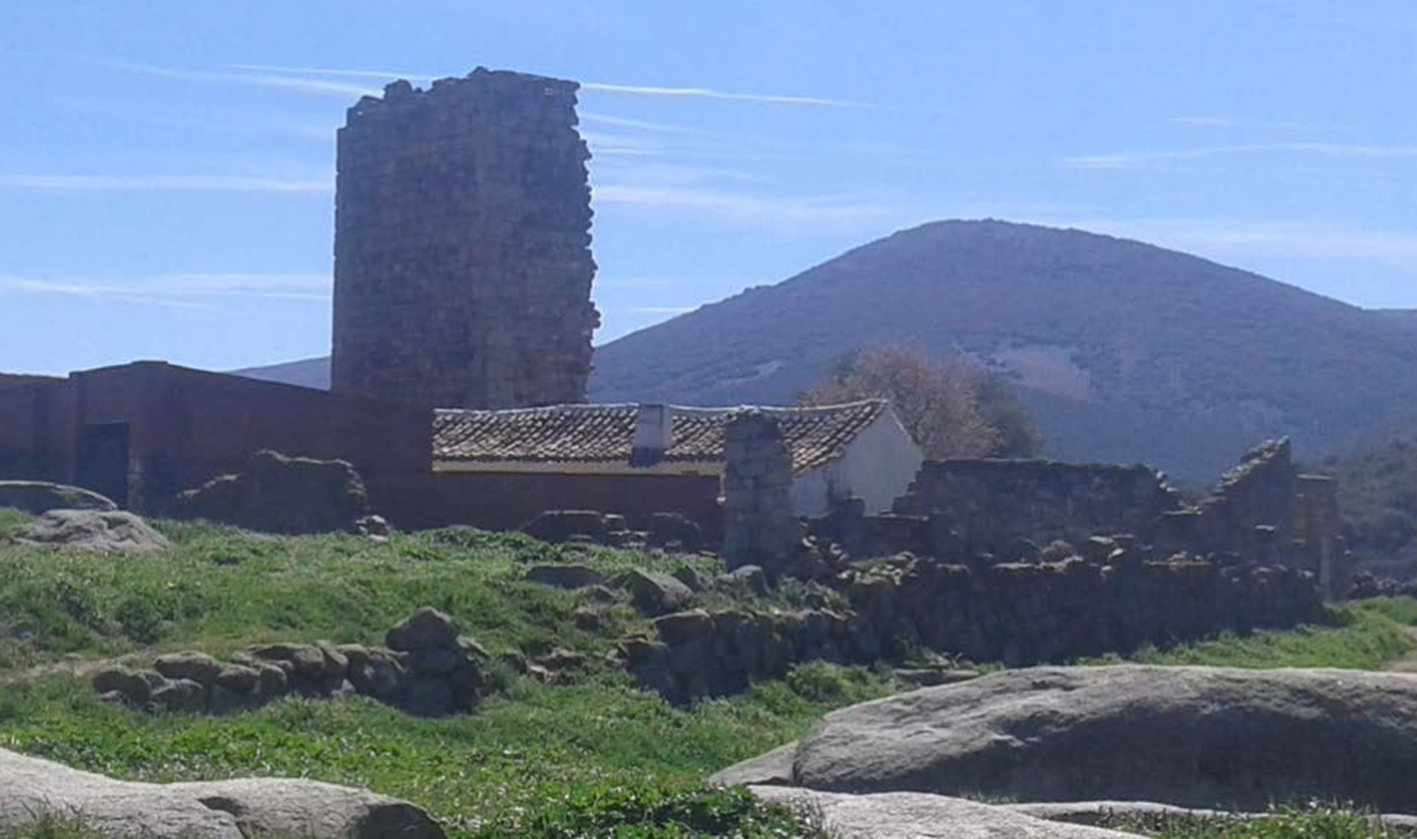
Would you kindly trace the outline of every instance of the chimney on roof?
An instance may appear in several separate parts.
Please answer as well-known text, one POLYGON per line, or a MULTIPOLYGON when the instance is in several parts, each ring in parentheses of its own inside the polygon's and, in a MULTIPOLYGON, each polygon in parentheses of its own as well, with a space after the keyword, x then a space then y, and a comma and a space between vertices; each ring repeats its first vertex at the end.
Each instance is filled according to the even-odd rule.
POLYGON ((643 404, 638 407, 632 443, 630 466, 649 466, 658 462, 672 442, 672 411, 668 406, 659 404, 643 404))

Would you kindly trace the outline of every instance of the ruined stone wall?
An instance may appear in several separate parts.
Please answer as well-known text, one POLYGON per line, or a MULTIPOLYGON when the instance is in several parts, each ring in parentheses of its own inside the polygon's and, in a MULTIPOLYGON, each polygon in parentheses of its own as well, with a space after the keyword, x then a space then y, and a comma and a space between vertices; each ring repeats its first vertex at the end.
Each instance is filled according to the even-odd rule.
POLYGON ((1093 535, 1128 533, 1147 539, 1161 513, 1179 508, 1182 502, 1158 473, 1145 467, 1062 463, 1040 460, 986 460, 927 461, 907 494, 895 504, 895 513, 935 518, 938 527, 953 530, 968 553, 1002 554, 1015 539, 1025 538, 1041 544, 1057 539, 1078 543, 1093 535))
POLYGON ((383 98, 365 97, 349 110, 346 126, 339 132, 332 377, 332 389, 425 407, 507 408, 583 401, 591 363, 591 337, 599 316, 589 298, 595 267, 590 251, 590 196, 586 163, 589 153, 576 128, 576 83, 480 68, 465 78, 441 80, 421 91, 402 81, 386 86, 383 98))
POLYGON ((745 410, 730 419, 725 429, 724 520, 723 556, 730 569, 752 564, 761 566, 774 577, 784 569, 800 538, 800 526, 794 512, 790 496, 793 477, 791 458, 776 420, 763 411, 745 410))
POLYGON ((815 659, 857 664, 898 659, 909 651, 932 650, 978 662, 1019 666, 1062 662, 1109 653, 1126 654, 1147 645, 1163 646, 1208 637, 1226 630, 1243 633, 1257 628, 1285 628, 1326 619, 1310 576, 1297 570, 1223 566, 1203 561, 1144 562, 1134 557, 1114 565, 1100 565, 1080 559, 1039 565, 1004 564, 980 569, 913 559, 864 572, 850 572, 839 581, 845 604, 795 613, 681 612, 656 619, 654 637, 632 637, 621 644, 620 653, 639 682, 676 702, 743 691, 754 681, 784 676, 793 663, 815 659))

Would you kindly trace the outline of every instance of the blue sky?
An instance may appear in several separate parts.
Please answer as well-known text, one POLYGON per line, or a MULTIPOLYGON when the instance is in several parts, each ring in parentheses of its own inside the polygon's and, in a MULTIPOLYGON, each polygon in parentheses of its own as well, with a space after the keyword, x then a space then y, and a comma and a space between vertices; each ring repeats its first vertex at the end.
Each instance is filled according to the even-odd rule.
POLYGON ((335 128, 363 89, 379 89, 384 75, 460 76, 480 64, 581 80, 582 129, 591 144, 601 342, 753 285, 772 283, 895 229, 941 218, 986 216, 1084 227, 1180 248, 1366 307, 1417 307, 1417 4, 1401 1, 1195 0, 1188 2, 760 2, 383 2, 298 0, 7 3, 0 13, 0 66, 6 100, 0 138, 0 371, 60 372, 148 357, 219 370, 324 354, 328 348, 335 128))

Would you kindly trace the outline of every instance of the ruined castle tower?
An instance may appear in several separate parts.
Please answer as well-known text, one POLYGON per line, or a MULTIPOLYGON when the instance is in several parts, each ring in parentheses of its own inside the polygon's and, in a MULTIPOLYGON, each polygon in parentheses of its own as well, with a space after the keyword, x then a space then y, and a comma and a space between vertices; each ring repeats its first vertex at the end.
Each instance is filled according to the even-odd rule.
POLYGON ((595 268, 590 251, 590 194, 586 164, 590 155, 577 130, 575 82, 479 68, 465 78, 441 80, 421 91, 402 80, 386 86, 382 99, 366 96, 350 109, 338 139, 332 389, 428 407, 516 407, 583 401, 591 363, 591 336, 600 318, 589 297, 595 268))

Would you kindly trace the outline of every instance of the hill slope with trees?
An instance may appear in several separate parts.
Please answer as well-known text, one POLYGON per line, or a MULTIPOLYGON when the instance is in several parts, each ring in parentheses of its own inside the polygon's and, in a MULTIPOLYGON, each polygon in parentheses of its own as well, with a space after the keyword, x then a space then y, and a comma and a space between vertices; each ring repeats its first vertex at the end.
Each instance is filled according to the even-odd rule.
POLYGON ((860 247, 774 286, 758 287, 598 348, 590 397, 594 401, 656 401, 690 404, 784 403, 823 378, 842 357, 864 348, 904 345, 943 357, 963 351, 1008 377, 1031 410, 1053 458, 1150 463, 1191 484, 1208 483, 1258 440, 1289 434, 1305 457, 1320 455, 1360 436, 1417 402, 1417 334, 1402 315, 1364 310, 1241 270, 1154 246, 1098 234, 989 220, 933 222, 860 247))

